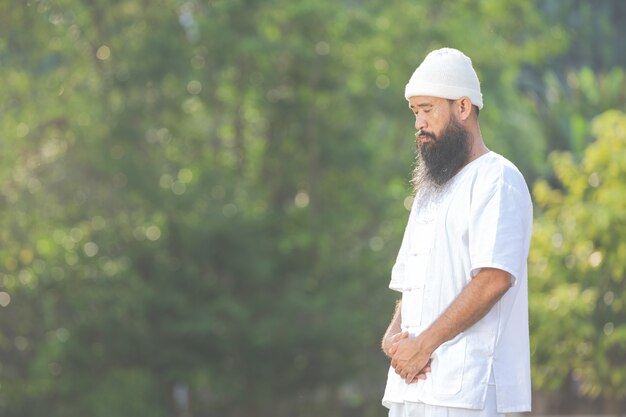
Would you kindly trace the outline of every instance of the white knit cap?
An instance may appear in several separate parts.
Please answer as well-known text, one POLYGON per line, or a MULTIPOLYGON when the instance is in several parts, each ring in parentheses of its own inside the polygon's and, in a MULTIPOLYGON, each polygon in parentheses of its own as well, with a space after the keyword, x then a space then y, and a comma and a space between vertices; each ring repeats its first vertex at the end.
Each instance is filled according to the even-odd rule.
POLYGON ((458 50, 450 48, 442 48, 429 53, 421 64, 416 69, 405 88, 405 96, 408 101, 411 96, 427 96, 445 98, 454 100, 464 96, 468 97, 473 104, 482 109, 483 103, 479 80, 472 66, 471 59, 458 50))

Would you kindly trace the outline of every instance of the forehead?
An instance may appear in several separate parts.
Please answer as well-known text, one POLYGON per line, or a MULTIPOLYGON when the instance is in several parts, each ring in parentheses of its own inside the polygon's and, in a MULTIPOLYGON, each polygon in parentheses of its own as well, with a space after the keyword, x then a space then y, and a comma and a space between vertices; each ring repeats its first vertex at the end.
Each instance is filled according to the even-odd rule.
POLYGON ((415 110, 419 108, 439 106, 444 103, 448 103, 448 100, 443 98, 428 96, 413 96, 409 98, 409 102, 408 106, 412 109, 415 110))

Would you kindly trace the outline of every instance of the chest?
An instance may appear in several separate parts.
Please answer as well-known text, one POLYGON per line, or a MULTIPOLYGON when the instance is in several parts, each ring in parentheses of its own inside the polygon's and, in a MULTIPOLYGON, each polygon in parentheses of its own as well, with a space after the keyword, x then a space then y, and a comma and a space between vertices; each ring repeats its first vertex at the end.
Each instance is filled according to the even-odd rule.
POLYGON ((446 245, 462 243, 468 241, 471 217, 471 194, 469 188, 459 184, 438 198, 427 202, 416 202, 415 213, 410 222, 410 252, 416 255, 430 253, 437 242, 446 245))

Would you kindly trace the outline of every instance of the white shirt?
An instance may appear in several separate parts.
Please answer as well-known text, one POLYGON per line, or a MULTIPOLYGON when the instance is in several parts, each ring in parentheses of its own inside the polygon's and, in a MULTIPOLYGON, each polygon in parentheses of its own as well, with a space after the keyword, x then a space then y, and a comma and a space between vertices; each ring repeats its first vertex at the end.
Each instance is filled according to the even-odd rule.
POLYGON ((512 163, 494 152, 489 152, 466 165, 449 183, 436 200, 426 203, 414 202, 396 263, 393 267, 390 288, 402 292, 402 327, 415 336, 437 319, 482 267, 498 268, 509 273, 514 284, 488 313, 479 322, 435 350, 432 356, 432 371, 425 379, 408 385, 390 367, 383 402, 385 406, 406 401, 421 402, 432 405, 478 409, 483 408, 489 382, 496 385, 497 408, 500 413, 531 411, 530 355, 528 327, 527 260, 532 224, 532 205, 528 189, 522 175, 512 163))

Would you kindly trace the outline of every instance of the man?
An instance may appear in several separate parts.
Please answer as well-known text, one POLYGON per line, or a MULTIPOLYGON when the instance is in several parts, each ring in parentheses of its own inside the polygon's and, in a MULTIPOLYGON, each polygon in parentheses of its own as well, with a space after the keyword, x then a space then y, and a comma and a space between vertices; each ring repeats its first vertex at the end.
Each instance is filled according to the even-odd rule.
POLYGON ((479 81, 470 59, 457 49, 444 48, 430 53, 415 71, 405 89, 405 95, 414 114, 418 155, 413 179, 416 195, 396 263, 393 267, 390 288, 403 293, 382 342, 382 349, 391 360, 383 404, 390 409, 389 416, 454 416, 473 417, 502 416, 506 413, 530 411, 531 402, 527 288, 527 260, 532 224, 532 204, 526 183, 517 168, 503 157, 487 149, 481 135, 477 116, 483 104, 479 81))

